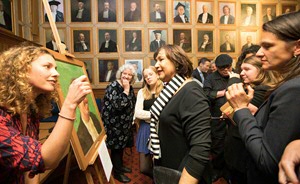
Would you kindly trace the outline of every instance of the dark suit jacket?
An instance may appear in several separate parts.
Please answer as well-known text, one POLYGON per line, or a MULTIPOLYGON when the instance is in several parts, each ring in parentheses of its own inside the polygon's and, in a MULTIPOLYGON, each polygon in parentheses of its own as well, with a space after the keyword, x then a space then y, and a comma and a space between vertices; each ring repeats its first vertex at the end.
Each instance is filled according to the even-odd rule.
POLYGON ((87 47, 87 48, 88 49, 84 50, 82 45, 81 42, 76 42, 74 45, 74 51, 77 52, 89 52, 90 50, 90 46, 88 42, 85 42, 85 43, 87 47))
POLYGON ((206 22, 202 22, 203 13, 201 13, 200 15, 199 13, 198 20, 197 22, 200 23, 213 23, 213 16, 212 15, 208 13, 207 19, 206 22))
MULTIPOLYGON (((152 40, 154 41, 151 41, 150 46, 150 50, 151 52, 155 52, 159 47, 158 48, 158 44, 156 40, 152 40)), ((160 40, 160 47, 165 45, 166 44, 164 40, 160 40)))
POLYGON ((105 40, 101 45, 99 52, 117 52, 117 47, 116 42, 115 42, 111 40, 107 43, 109 44, 107 49, 106 47, 105 49, 105 42, 106 44, 105 40))
POLYGON ((91 14, 90 10, 89 10, 85 8, 84 10, 83 8, 82 17, 81 19, 80 19, 76 17, 77 15, 79 10, 76 10, 72 12, 72 17, 71 21, 74 22, 90 22, 91 20, 91 14))
MULTIPOLYGON (((269 21, 267 15, 264 15, 263 18, 263 23, 265 23, 269 21)), ((276 18, 275 16, 271 15, 272 20, 276 18)))
POLYGON ((141 51, 142 49, 141 43, 139 39, 136 39, 134 43, 132 43, 132 39, 127 43, 126 47, 126 51, 141 51))
POLYGON ((201 47, 203 43, 204 42, 200 43, 198 50, 198 51, 203 52, 212 52, 213 51, 213 47, 212 42, 208 42, 205 47, 206 48, 203 48, 201 47))
POLYGON ((242 46, 242 51, 243 51, 252 46, 253 45, 255 45, 251 43, 251 45, 249 47, 247 43, 242 46))
POLYGON ((7 13, 4 11, 3 10, 3 15, 5 23, 5 25, 1 24, 0 23, 0 27, 2 27, 8 30, 12 31, 12 23, 11 16, 7 13))
POLYGON ((251 156, 248 157, 247 169, 248 183, 253 183, 257 184, 264 183, 278 183, 278 164, 285 148, 289 142, 300 138, 299 108, 300 104, 299 92, 300 90, 300 78, 298 77, 285 82, 281 86, 271 93, 267 101, 262 104, 256 113, 255 118, 247 108, 235 111, 233 119, 237 123, 241 137, 247 149, 251 156))
MULTIPOLYGON (((191 50, 191 43, 186 40, 183 44, 182 47, 182 49, 186 52, 190 52, 191 50)), ((180 42, 176 44, 178 45, 179 46, 180 46, 180 42)))
MULTIPOLYGON (((193 69, 192 76, 192 77, 198 80, 203 84, 204 84, 204 80, 203 82, 200 76, 200 74, 197 68, 194 70, 193 69)), ((207 76, 207 73, 206 72, 202 72, 204 79, 205 80, 207 76)))
POLYGON ((111 10, 108 11, 108 18, 104 18, 103 15, 103 11, 104 13, 103 9, 98 15, 98 21, 101 22, 116 22, 116 16, 115 12, 114 12, 111 10))
MULTIPOLYGON (((234 24, 235 22, 235 20, 234 16, 230 15, 229 14, 228 23, 229 24, 234 24)), ((221 15, 220 22, 222 24, 224 24, 225 15, 223 15, 222 17, 221 15)))
POLYGON ((226 43, 223 43, 220 47, 220 52, 235 52, 235 46, 234 45, 230 43, 230 46, 231 50, 227 51, 226 48, 227 50, 226 43))
POLYGON ((135 11, 131 12, 130 10, 126 15, 124 20, 127 21, 141 21, 141 13, 137 8, 135 11), (132 13, 132 16, 131 14, 132 13))
MULTIPOLYGON (((80 144, 85 155, 87 153, 93 144, 94 143, 92 137, 89 133, 88 130, 84 124, 82 120, 83 119, 80 119, 80 123, 77 131, 77 135, 79 139, 80 144)), ((90 113, 90 118, 92 118, 94 125, 98 133, 102 132, 101 131, 101 128, 100 123, 96 116, 96 115, 91 112, 90 113)))
MULTIPOLYGON (((175 18, 174 16, 174 22, 180 23, 184 23, 183 22, 179 15, 178 14, 175 18)), ((189 24, 189 20, 187 16, 185 15, 184 14, 184 18, 187 24, 188 22, 189 24)))
MULTIPOLYGON (((114 70, 112 70, 110 77, 108 82, 112 82, 116 80, 116 71, 114 70)), ((100 77, 100 82, 106 82, 107 73, 109 72, 107 72, 103 75, 99 75, 103 77, 100 77)))
POLYGON ((155 12, 151 12, 150 17, 150 22, 166 22, 166 16, 164 12, 160 12, 161 18, 162 19, 156 19, 156 12, 154 11, 155 12))
MULTIPOLYGON (((64 16, 62 12, 58 11, 57 10, 56 18, 56 22, 64 22, 64 16)), ((45 14, 45 21, 48 22, 49 22, 47 14, 45 14)))

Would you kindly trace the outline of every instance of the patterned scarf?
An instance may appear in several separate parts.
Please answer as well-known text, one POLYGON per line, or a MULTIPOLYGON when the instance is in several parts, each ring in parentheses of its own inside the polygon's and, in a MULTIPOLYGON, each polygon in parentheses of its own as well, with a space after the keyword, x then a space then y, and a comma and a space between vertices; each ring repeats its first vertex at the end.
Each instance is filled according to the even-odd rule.
POLYGON ((173 96, 181 86, 184 83, 185 79, 179 75, 177 74, 176 74, 160 93, 160 94, 150 109, 151 116, 150 131, 150 139, 148 147, 153 154, 153 155, 155 159, 159 159, 161 156, 160 146, 158 134, 159 120, 160 114, 164 108, 173 96))

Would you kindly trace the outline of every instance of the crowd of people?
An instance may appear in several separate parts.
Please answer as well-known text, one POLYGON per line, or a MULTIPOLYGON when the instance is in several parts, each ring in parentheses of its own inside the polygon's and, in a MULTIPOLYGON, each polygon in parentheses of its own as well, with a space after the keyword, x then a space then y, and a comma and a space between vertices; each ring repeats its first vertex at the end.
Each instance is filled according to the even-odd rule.
MULTIPOLYGON (((180 45, 163 45, 154 52, 155 66, 146 67, 143 71, 143 86, 135 96, 133 85, 137 77, 136 68, 131 64, 125 64, 118 69, 115 80, 106 87, 101 115, 107 136, 106 145, 110 149, 114 178, 126 184, 132 180, 124 174, 133 171, 122 163, 124 148, 136 146, 139 156, 141 173, 152 177, 155 183, 195 183, 208 184, 223 178, 229 183, 239 184, 280 183, 299 183, 297 169, 300 163, 300 125, 298 121, 298 109, 300 102, 298 96, 300 89, 300 11, 279 16, 263 24, 260 45, 253 45, 241 52, 237 65, 233 68, 232 57, 227 54, 220 54, 212 61, 206 58, 201 58, 195 70, 191 61, 180 45), (135 143, 132 130, 133 122, 137 125, 138 131, 135 143), (221 110, 225 104, 233 110, 229 113, 221 110)), ((49 114, 51 101, 57 99, 56 87, 59 76, 53 56, 45 49, 33 46, 22 46, 9 49, 0 55, 0 68, 2 72, 0 79, 0 172, 0 183, 23 183, 28 180, 36 180, 35 175, 57 166, 68 144, 70 137, 77 106, 81 107, 91 90, 87 77, 81 76, 72 82, 65 100, 61 108, 56 126, 44 144, 39 143, 38 138, 39 117, 43 117, 49 114)))

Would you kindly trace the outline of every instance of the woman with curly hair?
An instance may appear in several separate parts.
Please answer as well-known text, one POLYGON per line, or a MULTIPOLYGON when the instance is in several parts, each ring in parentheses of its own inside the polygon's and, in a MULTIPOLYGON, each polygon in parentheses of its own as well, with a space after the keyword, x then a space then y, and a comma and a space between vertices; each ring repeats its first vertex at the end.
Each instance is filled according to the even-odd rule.
POLYGON ((43 172, 47 169, 53 169, 58 165, 69 143, 75 117, 75 111, 78 104, 92 91, 86 76, 82 76, 73 81, 69 88, 69 91, 60 110, 59 116, 56 125, 47 140, 42 144, 38 141, 39 127, 39 119, 46 117, 50 114, 52 108, 51 103, 52 100, 57 100, 56 88, 59 75, 56 69, 56 64, 52 55, 44 48, 33 46, 20 46, 11 48, 0 55, 0 68, 1 72, 0 79, 0 183, 24 183, 28 181, 38 181, 38 177, 35 177, 36 174, 43 172))

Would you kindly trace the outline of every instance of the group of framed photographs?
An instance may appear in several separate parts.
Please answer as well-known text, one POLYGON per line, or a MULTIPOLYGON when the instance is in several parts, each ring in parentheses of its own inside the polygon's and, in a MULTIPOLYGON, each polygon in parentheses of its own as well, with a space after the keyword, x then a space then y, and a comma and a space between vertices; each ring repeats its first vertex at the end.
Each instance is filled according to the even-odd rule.
MULTIPOLYGON (((61 39, 68 46, 68 50, 81 60, 86 64, 87 72, 93 84, 98 84, 115 80, 111 76, 123 63, 130 62, 136 65, 140 75, 144 66, 154 65, 154 60, 150 58, 158 48, 166 44, 176 44, 183 48, 191 58, 207 57, 212 59, 220 53, 229 53, 233 58, 237 58, 239 53, 246 48, 258 43, 260 34, 259 27, 266 21, 273 19, 278 15, 299 10, 299 3, 286 0, 262 2, 255 2, 248 0, 243 1, 193 0, 174 0, 170 1, 164 0, 126 0, 122 1, 112 0, 99 0, 95 1, 87 0, 80 0, 68 2, 65 0, 48 0, 49 4, 53 3, 56 10, 62 13, 63 19, 56 18, 56 22, 61 39), (145 61, 150 62, 145 65, 145 61)), ((45 36, 45 43, 52 44, 50 27, 45 16, 42 24, 45 36)), ((194 58, 194 64, 198 62, 194 58)), ((143 80, 137 80, 138 83, 143 80)))

